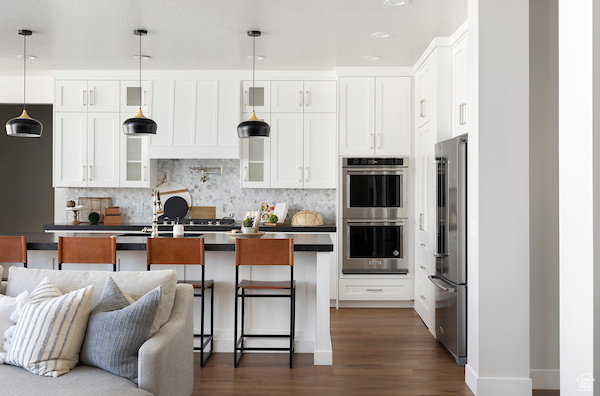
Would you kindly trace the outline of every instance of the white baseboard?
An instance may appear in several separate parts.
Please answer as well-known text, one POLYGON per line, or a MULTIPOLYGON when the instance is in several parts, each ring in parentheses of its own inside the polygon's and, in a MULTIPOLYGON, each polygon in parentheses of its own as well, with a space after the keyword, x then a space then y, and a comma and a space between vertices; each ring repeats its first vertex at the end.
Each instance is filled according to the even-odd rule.
POLYGON ((349 300, 343 301, 339 300, 339 308, 414 308, 414 301, 351 301, 349 300))
POLYGON ((529 378, 500 378, 478 377, 474 370, 467 364, 465 371, 465 381, 475 396, 504 396, 508 395, 515 396, 528 396, 532 394, 532 380, 529 378))
POLYGON ((556 369, 531 369, 530 373, 533 385, 533 389, 556 390, 560 390, 560 370, 556 369))

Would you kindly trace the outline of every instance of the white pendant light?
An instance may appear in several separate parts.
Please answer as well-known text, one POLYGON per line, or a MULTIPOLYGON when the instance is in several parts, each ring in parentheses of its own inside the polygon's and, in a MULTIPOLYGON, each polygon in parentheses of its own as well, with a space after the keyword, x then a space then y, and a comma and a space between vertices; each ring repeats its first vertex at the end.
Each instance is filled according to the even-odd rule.
POLYGON ((147 34, 147 30, 136 29, 133 33, 140 37, 139 50, 139 63, 140 99, 140 107, 137 115, 124 121, 123 126, 123 131, 125 135, 142 136, 151 135, 155 135, 157 131, 157 125, 153 120, 148 118, 143 115, 141 107, 142 105, 142 96, 141 73, 141 62, 143 58, 141 48, 141 37, 147 34))
POLYGON ((31 30, 19 30, 18 34, 24 36, 24 52, 23 59, 24 65, 23 82, 24 87, 23 90, 23 111, 21 115, 8 121, 6 124, 6 131, 8 136, 21 137, 41 137, 43 129, 43 125, 39 121, 34 119, 29 116, 26 110, 26 63, 28 56, 26 50, 26 37, 33 34, 31 30))
POLYGON ((255 39, 261 35, 261 31, 247 31, 247 35, 253 38, 253 72, 252 95, 252 100, 253 112, 250 118, 246 121, 244 121, 238 125, 237 129, 239 138, 264 137, 269 137, 270 133, 270 126, 265 122, 258 119, 255 114, 254 107, 255 102, 254 98, 255 70, 255 63, 256 59, 255 46, 255 39))

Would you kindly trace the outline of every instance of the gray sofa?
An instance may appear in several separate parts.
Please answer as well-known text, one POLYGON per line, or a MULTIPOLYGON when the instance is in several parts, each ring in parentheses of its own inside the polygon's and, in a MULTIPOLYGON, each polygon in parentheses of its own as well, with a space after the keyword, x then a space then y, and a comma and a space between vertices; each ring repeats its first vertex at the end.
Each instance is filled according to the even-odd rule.
POLYGON ((8 365, 0 365, 0 387, 10 395, 32 395, 37 394, 62 396, 77 395, 130 395, 189 396, 193 390, 193 287, 187 284, 177 284, 177 276, 175 271, 125 272, 50 270, 41 270, 10 267, 7 283, 1 287, 7 296, 15 296, 24 290, 32 291, 46 277, 60 290, 64 293, 94 284, 93 303, 97 302, 102 292, 106 278, 110 275, 121 288, 133 298, 137 299, 160 284, 162 291, 161 300, 154 325, 160 326, 157 332, 144 343, 138 353, 138 384, 95 367, 79 365, 68 373, 56 378, 35 375, 21 368, 8 365))

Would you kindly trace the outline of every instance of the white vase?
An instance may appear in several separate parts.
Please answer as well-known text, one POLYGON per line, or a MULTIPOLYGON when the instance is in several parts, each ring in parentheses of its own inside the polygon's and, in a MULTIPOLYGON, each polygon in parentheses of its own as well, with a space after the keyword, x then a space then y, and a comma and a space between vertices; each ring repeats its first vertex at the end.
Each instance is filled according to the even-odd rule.
POLYGON ((241 228, 241 232, 244 233, 253 233, 254 231, 254 227, 250 226, 252 227, 246 227, 242 226, 241 228))

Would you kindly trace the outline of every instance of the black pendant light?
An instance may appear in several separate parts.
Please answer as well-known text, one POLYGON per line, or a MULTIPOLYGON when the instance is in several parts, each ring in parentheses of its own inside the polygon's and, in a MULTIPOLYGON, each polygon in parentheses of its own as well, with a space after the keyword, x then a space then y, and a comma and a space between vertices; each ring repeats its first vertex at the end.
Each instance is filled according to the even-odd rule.
POLYGON ((43 129, 43 125, 39 121, 34 119, 29 116, 26 110, 26 61, 28 56, 26 50, 26 36, 32 35, 32 31, 28 30, 19 30, 18 34, 23 35, 24 39, 24 52, 23 59, 24 63, 23 90, 23 111, 21 115, 8 121, 6 124, 6 131, 8 136, 23 137, 41 137, 43 129))
POLYGON ((255 38, 261 35, 261 31, 248 31, 247 35, 253 38, 253 70, 252 97, 253 113, 249 119, 239 124, 237 128, 239 138, 264 137, 269 137, 270 133, 270 126, 265 122, 258 119, 255 114, 254 109, 254 100, 255 68, 255 63, 256 59, 255 50, 255 38))
POLYGON ((153 120, 148 118, 143 115, 141 107, 142 105, 142 96, 141 73, 141 63, 142 59, 141 42, 141 37, 147 34, 146 30, 137 29, 133 33, 140 37, 139 42, 139 63, 140 99, 140 107, 137 115, 124 121, 123 126, 123 131, 125 135, 142 136, 151 135, 155 135, 157 131, 157 125, 153 120))

